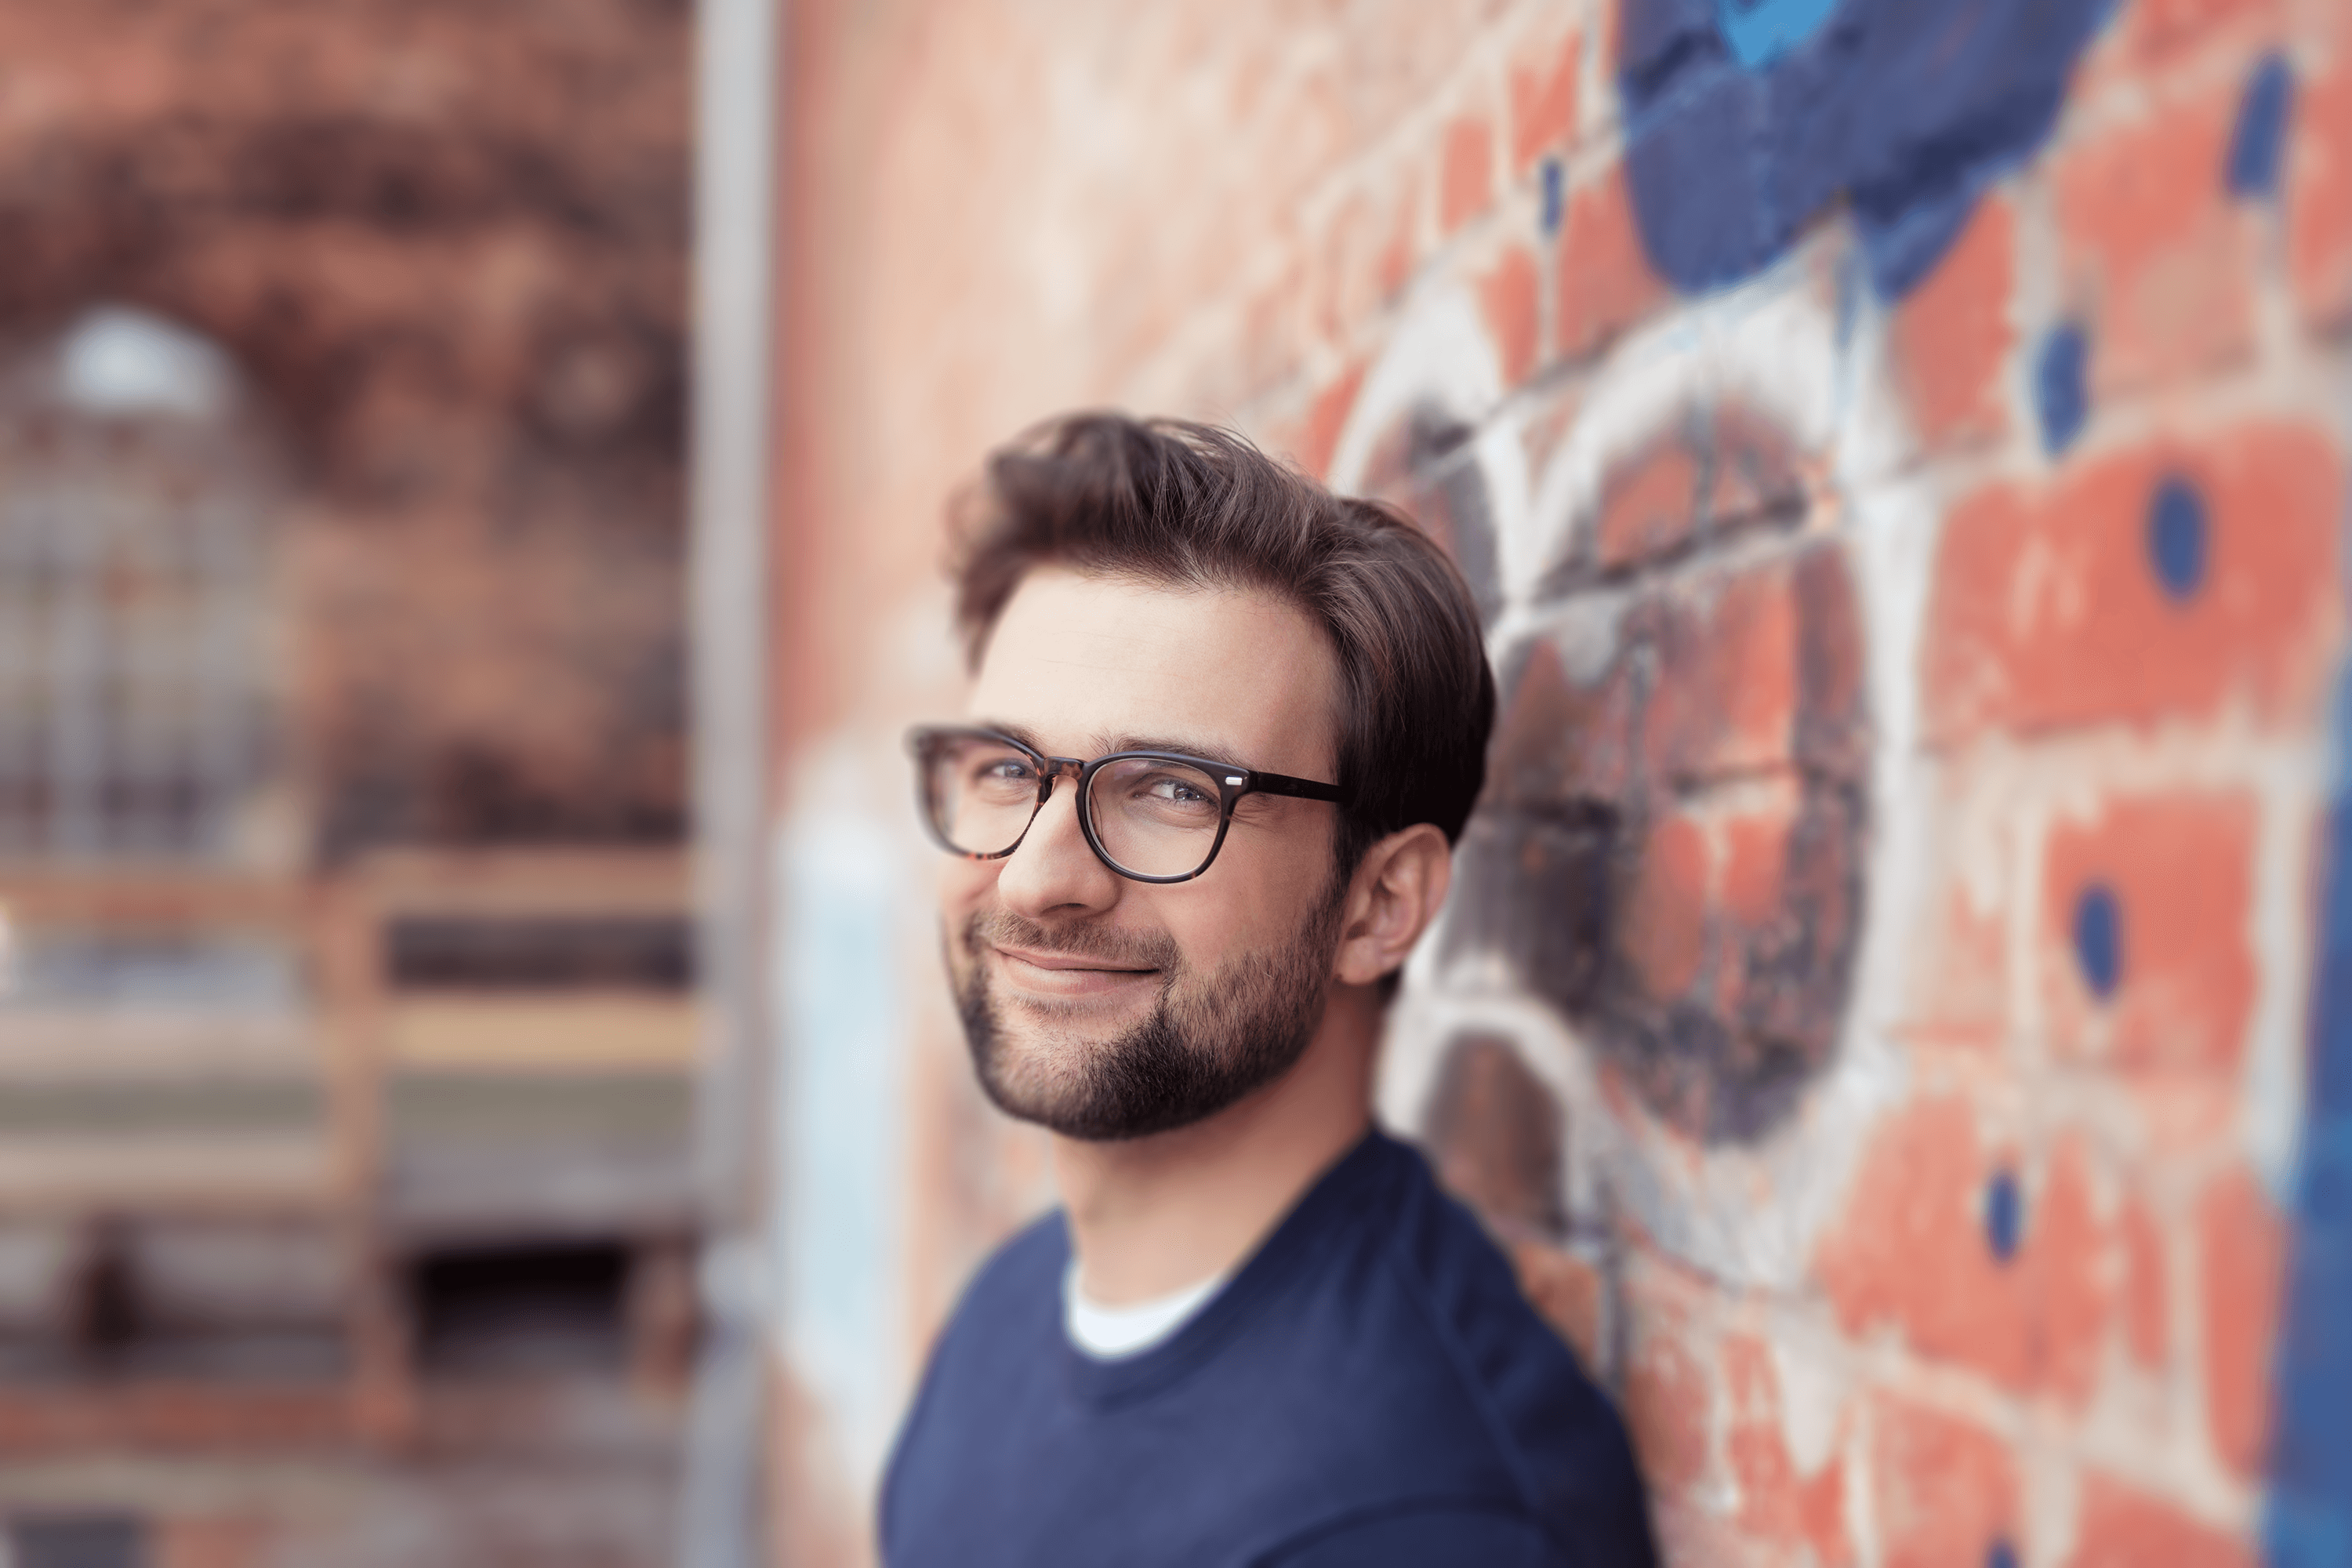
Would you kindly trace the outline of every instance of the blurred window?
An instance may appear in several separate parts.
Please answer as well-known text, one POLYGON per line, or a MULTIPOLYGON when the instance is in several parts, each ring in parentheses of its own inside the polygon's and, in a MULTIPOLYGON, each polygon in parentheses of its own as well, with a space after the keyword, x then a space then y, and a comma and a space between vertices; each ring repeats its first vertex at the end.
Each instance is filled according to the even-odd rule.
POLYGON ((102 307, 0 369, 0 858, 212 860, 241 855, 271 772, 267 542, 270 476, 228 359, 206 340, 142 312, 102 307))

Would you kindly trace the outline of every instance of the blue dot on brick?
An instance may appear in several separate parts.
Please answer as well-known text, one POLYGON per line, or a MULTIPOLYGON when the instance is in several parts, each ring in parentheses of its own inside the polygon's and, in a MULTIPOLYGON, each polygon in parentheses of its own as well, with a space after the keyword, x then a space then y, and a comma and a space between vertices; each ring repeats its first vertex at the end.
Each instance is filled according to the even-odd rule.
POLYGON ((2230 146, 2227 176, 2229 190, 2240 197, 2268 197, 2276 192, 2294 91, 2294 80, 2290 66, 2283 55, 2274 51, 2262 60, 2250 77, 2241 100, 2230 146))
POLYGON ((2158 489, 2149 507, 2147 542, 2152 568, 2168 595, 2177 601, 2188 599, 2202 586, 2206 576, 2209 547, 2207 510, 2201 493, 2188 480, 2176 477, 2168 479, 2158 489))
POLYGON ((2018 1568, 2018 1560, 2013 1547, 2006 1541, 1996 1541, 1988 1551, 1986 1561, 1987 1568, 2018 1568))
POLYGON ((1556 156, 1544 159, 1540 167, 1540 223, 1543 233, 1549 236, 1559 232, 1564 211, 1564 166, 1556 156))
POLYGON ((2119 984, 2123 959, 2120 908, 2113 889, 2095 883, 2083 890, 2076 902, 2074 925, 2074 950, 2086 984, 2102 1000, 2112 997, 2119 984))
POLYGON ((2069 321, 2054 328, 2044 337, 2036 359, 2034 384, 2037 410, 2045 452, 2054 457, 2063 452, 2080 433, 2087 415, 2086 376, 2088 343, 2081 326, 2069 321))
POLYGON ((2015 1173, 2004 1170, 1993 1175, 1986 1194, 1985 1222, 1989 1245, 1998 1261, 2006 1262, 2014 1257, 2020 1242, 2022 1226, 2022 1197, 2015 1173))

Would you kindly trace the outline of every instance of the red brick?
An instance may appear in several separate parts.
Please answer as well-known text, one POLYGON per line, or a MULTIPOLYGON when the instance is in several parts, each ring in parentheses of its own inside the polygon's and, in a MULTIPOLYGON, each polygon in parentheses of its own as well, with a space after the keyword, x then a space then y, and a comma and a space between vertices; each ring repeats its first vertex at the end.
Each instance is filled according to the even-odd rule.
POLYGON ((2000 1438, 1973 1425, 1887 1394, 1874 1402, 1871 1440, 1873 1510, 1881 1539, 1883 1568, 1973 1568, 1985 1563, 1995 1542, 2018 1543, 2019 1485, 2010 1448, 2000 1438))
POLYGON ((1654 273, 1642 245, 1622 163, 1612 163, 1604 174, 1580 186, 1570 197, 1559 243, 1556 295, 1557 352, 1565 357, 1583 357, 1643 317, 1667 298, 1667 288, 1654 273))
POLYGON ((1653 1300, 1635 1315, 1633 1344, 1625 1376, 1622 1413, 1643 1478, 1654 1494, 1670 1494, 1691 1487, 1706 1470, 1713 1392, 1705 1363, 1691 1340, 1686 1318, 1653 1300))
POLYGON ((2248 1478, 2259 1476, 2267 1447, 2271 1405, 2271 1365, 2277 1331, 2285 1247, 2282 1217, 2252 1173, 2239 1169, 2215 1183, 2200 1204, 2197 1222, 2200 1247, 2199 1289, 2202 1316, 2202 1382, 2214 1447, 2225 1463, 2248 1478))
POLYGON ((2240 221, 2224 181, 2227 150, 2241 85, 2234 79, 2187 99, 2165 103, 2143 120, 2105 132, 2063 155, 2055 180, 2063 275, 2071 303, 2085 313, 2091 338, 2094 389, 2102 394, 2195 372, 2250 353, 2252 340, 2252 235, 2240 221))
POLYGON ((2135 1362, 2151 1371, 2162 1368, 2168 1348, 2168 1287, 2164 1235, 2144 1202, 2137 1198, 2126 1201, 2118 1222, 2124 1251, 2123 1311, 2126 1346, 2135 1362))
POLYGON ((1780 788, 1745 809, 1722 818, 1722 867, 1718 894, 1721 908, 1731 920, 1746 927, 1760 926, 1774 918, 1782 905, 1790 831, 1796 824, 1800 802, 1794 788, 1780 788))
POLYGON ((1303 471, 1318 478, 1326 477, 1339 436, 1361 384, 1366 368, 1359 363, 1318 393, 1307 411, 1293 427, 1278 437, 1278 444, 1286 450, 1303 471))
POLYGON ((260 1521, 236 1518, 176 1518, 164 1521, 157 1533, 154 1559, 158 1568, 253 1568, 268 1560, 265 1554, 270 1531, 260 1521))
POLYGON ((1980 912, 1967 889, 1954 885, 1932 907, 1927 921, 1911 944, 1916 973, 1903 1031, 1907 1037, 1926 1043, 1979 1048, 1998 1045, 2006 1036, 2008 1025, 2008 927, 2000 909, 1980 912))
POLYGON ((2043 1384, 2077 1407, 2088 1398, 2096 1379, 2101 1348, 2113 1307, 2108 1265, 2109 1236, 2095 1212, 2087 1155, 2079 1141, 2070 1138, 2060 1142, 2032 1215, 2029 1255, 2021 1259, 2030 1289, 2037 1283, 2042 1295, 2038 1320, 2029 1323, 2043 1384))
POLYGON ((1940 447, 1998 437, 2004 426, 2003 380, 2016 335, 2011 314, 2016 239, 2014 214, 2010 201, 1998 197, 1984 201, 1953 248, 1895 313, 1893 328, 1897 375, 1916 424, 1927 446, 1940 447))
POLYGON ((1664 783, 1719 777, 1784 763, 1790 756, 1797 692, 1799 643, 1796 607, 1785 565, 1775 563, 1754 568, 1721 584, 1710 604, 1670 603, 1659 638, 1657 679, 1644 720, 1643 751, 1654 779, 1664 783))
POLYGON ((2352 54, 2340 51, 2333 68, 2312 79, 2297 96, 2293 110, 2287 184, 2288 255, 2294 290, 2305 319, 2315 329, 2334 328, 2352 320, 2352 54))
POLYGON ((1441 236, 1449 236, 1490 205, 1493 197, 1492 131, 1485 117, 1466 114, 1449 122, 1444 131, 1442 151, 1439 223, 1441 236))
POLYGON ((1699 521, 1705 473, 1699 457, 1679 431, 1668 433, 1634 458, 1612 468, 1604 483, 1596 537, 1596 553, 1601 565, 1614 568, 1671 550, 1688 541, 1699 521))
POLYGON ((2319 690, 2335 623, 2336 539, 2340 473, 2332 444, 2316 428, 2264 423, 2240 426, 2189 442, 2159 441, 2071 468, 2052 484, 1997 484, 1960 502, 1947 519, 1938 552, 1923 665, 1931 731, 1939 741, 1960 741, 1987 730, 2033 731, 2092 723, 2205 716, 2235 697, 2249 700, 2259 716, 2303 718, 2319 690), (2184 603, 2169 598, 2150 563, 2147 519, 2157 489, 2169 475, 2188 478, 2202 494, 2208 517, 2205 581, 2184 603))
POLYGON ((2126 11, 2124 25, 2127 52, 2142 64, 2160 63, 2193 49, 2209 54, 2215 44, 2235 40, 2245 43, 2276 37, 2284 21, 2281 0, 2136 0, 2126 11))
POLYGON ((1682 997, 1696 980, 1705 953, 1707 900, 1707 846, 1703 833, 1689 817, 1675 814, 1654 825, 1646 839, 1620 931, 1619 950, 1631 963, 1645 994, 1661 1001, 1682 997))
POLYGON ((1512 1247, 1511 1254, 1522 1292, 1542 1318, 1573 1348, 1587 1371, 1598 1370, 1604 1289, 1600 1270, 1590 1260, 1539 1242, 1527 1241, 1512 1247))
POLYGON ((1506 387, 1516 387, 1524 382, 1534 364, 1538 345, 1539 277, 1534 255, 1526 247, 1511 246, 1476 285, 1483 316, 1501 363, 1506 387))
POLYGON ((1374 278, 1379 298, 1384 301, 1396 300, 1412 275, 1420 257, 1422 177, 1410 170, 1399 175, 1396 182, 1396 204, 1390 219, 1386 240, 1381 247, 1374 269, 1374 278))
POLYGON ((2090 822, 2063 821, 2052 827, 2046 856, 2041 954, 2053 1047, 2063 1055, 2105 1061, 2123 1069, 2235 1072, 2253 1005, 2256 973, 2248 932, 2255 817, 2252 797, 2232 792, 2116 798, 2090 822), (2115 993, 2103 1001, 2089 989, 2074 944, 2075 911, 2085 889, 2107 888, 2117 907, 2121 962, 2115 993))
POLYGON ((1577 83, 1581 37, 1573 30, 1563 37, 1544 36, 1513 62, 1507 74, 1510 109, 1510 170, 1514 178, 1523 174, 1545 153, 1564 146, 1574 130, 1577 107, 1577 83))
POLYGON ((1492 742, 1487 772, 1490 794, 1496 800, 1541 808, 1575 796, 1620 797, 1630 788, 1634 755, 1635 693, 1622 659, 1591 683, 1581 684, 1570 679, 1554 646, 1538 640, 1509 697, 1492 742))
POLYGON ((1788 1447, 1779 1378, 1768 1343, 1749 1335, 1727 1337, 1721 1349, 1726 1405, 1725 1453, 1738 1495, 1738 1525, 1745 1539, 1780 1544, 1811 1546, 1815 1563, 1825 1566, 1851 1562, 1853 1554, 1843 1528, 1845 1467, 1834 1457, 1811 1476, 1801 1473, 1788 1447))
POLYGON ((1996 1164, 1979 1141, 1973 1113, 1961 1099, 1925 1100, 1892 1113, 1874 1131, 1844 1214, 1824 1237, 1816 1268, 1841 1321, 1852 1333, 1896 1326, 1915 1354, 1970 1367, 2011 1389, 2046 1388, 2077 1406, 2088 1396, 2111 1307, 2104 1281, 2108 1242, 2092 1208, 2085 1157, 2073 1146, 2063 1144, 2038 1194, 2029 1194, 2021 1247, 2007 1263, 1994 1257, 1982 1216, 1985 1194, 1996 1164))
POLYGON ((2160 1499, 2126 1487, 2095 1471, 2084 1475, 2074 1552, 2066 1558, 2064 1568, 2253 1568, 2255 1554, 2245 1542, 2191 1518, 2160 1499))

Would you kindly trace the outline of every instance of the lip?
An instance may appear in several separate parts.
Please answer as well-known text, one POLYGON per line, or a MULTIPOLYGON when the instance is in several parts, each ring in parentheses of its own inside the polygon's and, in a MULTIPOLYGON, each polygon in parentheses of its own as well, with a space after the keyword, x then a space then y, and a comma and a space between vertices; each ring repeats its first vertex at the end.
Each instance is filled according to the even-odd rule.
POLYGON ((1002 946, 992 946, 1006 979, 1018 987, 1036 994, 1066 998, 1108 994, 1150 983, 1160 973, 1158 969, 1108 967, 1085 955, 1043 952, 1002 946))

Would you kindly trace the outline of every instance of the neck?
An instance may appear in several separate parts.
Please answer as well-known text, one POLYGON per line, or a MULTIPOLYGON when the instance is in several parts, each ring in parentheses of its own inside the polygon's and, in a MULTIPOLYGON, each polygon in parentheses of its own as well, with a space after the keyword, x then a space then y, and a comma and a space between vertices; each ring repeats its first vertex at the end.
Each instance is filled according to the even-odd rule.
POLYGON ((1370 1125, 1371 1068, 1382 1014, 1372 987, 1337 985, 1305 1053, 1286 1075, 1221 1112, 1189 1126, 1139 1139, 1103 1142, 1055 1138, 1053 1168, 1067 1216, 1082 1288, 1088 1299, 1107 1306, 1125 1305, 1171 1293, 1231 1271, 1251 1253, 1317 1178, 1359 1141, 1370 1125))

